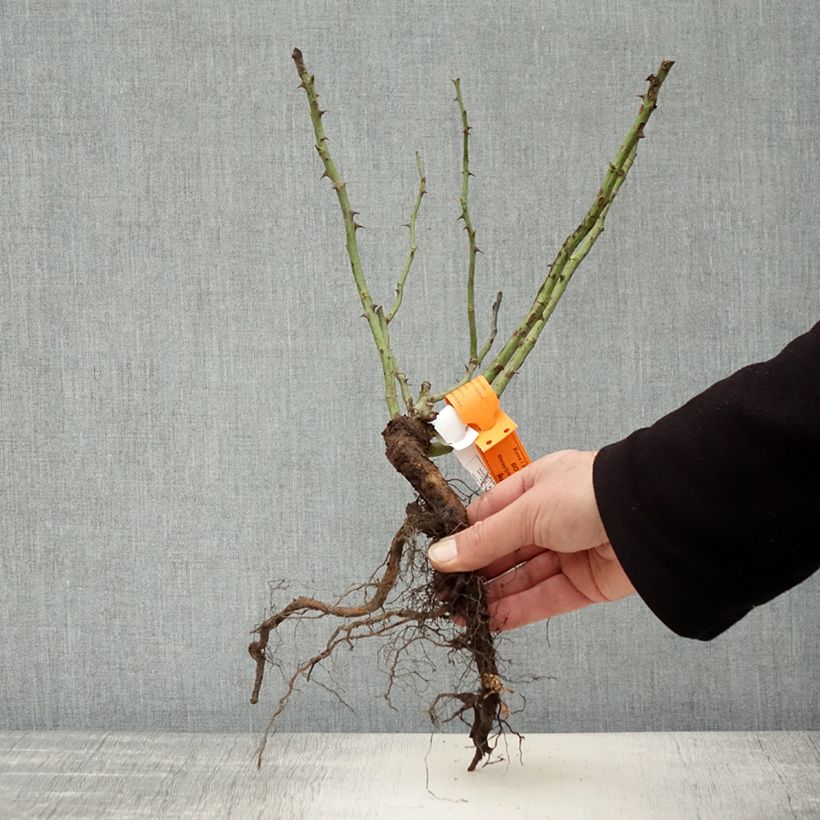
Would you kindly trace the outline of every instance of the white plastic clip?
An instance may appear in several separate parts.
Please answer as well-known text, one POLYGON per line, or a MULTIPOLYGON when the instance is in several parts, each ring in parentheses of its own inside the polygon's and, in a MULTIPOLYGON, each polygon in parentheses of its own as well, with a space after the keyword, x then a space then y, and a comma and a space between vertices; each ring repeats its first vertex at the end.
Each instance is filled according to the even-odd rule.
POLYGON ((453 448, 455 454, 462 466, 471 475, 478 485, 479 492, 484 492, 496 485, 489 473, 474 444, 479 434, 476 430, 464 424, 454 407, 448 403, 438 414, 433 422, 433 427, 445 443, 453 448))

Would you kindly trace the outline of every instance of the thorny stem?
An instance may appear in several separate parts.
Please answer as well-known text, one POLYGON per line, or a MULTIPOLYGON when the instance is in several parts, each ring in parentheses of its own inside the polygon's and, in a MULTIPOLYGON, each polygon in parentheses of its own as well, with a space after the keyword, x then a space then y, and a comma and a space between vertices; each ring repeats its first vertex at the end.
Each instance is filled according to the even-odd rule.
POLYGON ((463 221, 468 237, 469 252, 467 286, 467 311, 469 338, 469 360, 468 369, 471 365, 474 370, 477 365, 478 357, 478 347, 475 312, 475 290, 474 286, 476 254, 479 250, 476 245, 476 232, 470 217, 468 205, 468 197, 469 177, 473 175, 469 168, 469 134, 471 129, 468 123, 468 119, 460 88, 460 79, 454 79, 454 83, 457 101, 460 110, 462 126, 462 184, 460 198, 461 213, 459 218, 463 221))
POLYGON ((409 248, 406 260, 397 282, 395 299, 392 306, 385 316, 386 322, 389 323, 395 316, 401 304, 406 280, 417 251, 416 240, 416 221, 423 196, 427 193, 426 186, 426 177, 423 162, 420 154, 416 151, 416 160, 419 176, 419 187, 417 197, 407 226, 410 234, 409 241, 409 248))
POLYGON ((601 212, 592 228, 568 259, 560 277, 549 297, 541 316, 530 329, 520 346, 514 350, 504 368, 493 383, 493 387, 498 396, 502 393, 531 351, 544 327, 554 311, 573 274, 604 228, 604 222, 612 202, 636 156, 636 145, 632 149, 624 164, 621 175, 614 185, 611 198, 601 212))
MULTIPOLYGON (((469 250, 467 292, 467 307, 470 355, 465 374, 456 385, 438 394, 432 394, 427 383, 414 403, 406 376, 399 368, 390 344, 387 328, 401 305, 405 283, 416 253, 415 226, 421 200, 426 192, 426 180, 421 156, 416 155, 420 179, 419 190, 409 222, 410 240, 408 254, 398 280, 395 301, 387 313, 373 303, 363 272, 355 231, 362 227, 355 221, 356 211, 352 210, 346 188, 330 155, 321 119, 325 112, 319 109, 313 74, 308 74, 300 49, 294 49, 293 56, 300 78, 300 85, 307 93, 316 141, 316 147, 324 166, 323 177, 329 178, 338 198, 345 226, 347 251, 363 308, 381 360, 385 386, 385 398, 391 418, 399 416, 397 381, 408 412, 428 419, 434 415, 433 406, 453 389, 469 381, 488 353, 495 339, 500 294, 493 306, 490 332, 486 344, 478 350, 474 302, 475 259, 478 249, 468 205, 469 179, 469 125, 458 79, 453 80, 462 121, 462 160, 461 219, 468 234, 469 250)), ((483 374, 493 386, 497 394, 501 395, 530 352, 564 292, 573 274, 604 229, 605 218, 635 158, 638 142, 644 135, 644 128, 657 104, 657 95, 673 64, 672 60, 663 60, 657 72, 647 78, 649 86, 643 95, 640 110, 607 172, 593 204, 580 224, 564 241, 538 291, 530 309, 483 374)))
POLYGON ((385 385, 385 397, 390 417, 395 418, 400 415, 396 386, 398 370, 381 322, 367 285, 363 270, 356 236, 356 232, 362 227, 355 219, 357 212, 352 209, 345 183, 342 179, 327 147, 328 140, 322 124, 322 117, 325 112, 319 108, 314 76, 307 71, 301 50, 295 48, 292 55, 300 80, 299 87, 304 89, 308 98, 311 119, 316 140, 315 146, 324 166, 322 177, 328 177, 339 201, 345 228, 347 252, 363 309, 380 357, 385 385))
POLYGON ((475 358, 468 364, 466 377, 463 381, 465 382, 471 378, 475 370, 481 363, 491 348, 495 340, 497 333, 497 319, 503 296, 503 292, 499 291, 492 306, 491 315, 490 328, 487 339, 475 358))
POLYGON ((447 391, 439 394, 429 394, 429 389, 419 394, 416 404, 420 414, 424 405, 431 406, 444 399, 445 395, 455 389, 467 383, 472 377, 475 371, 484 359, 492 346, 497 334, 497 323, 498 315, 503 296, 503 292, 499 291, 492 306, 490 328, 487 339, 474 360, 467 366, 465 374, 459 382, 447 391))
POLYGON ((376 309, 382 329, 383 335, 385 342, 385 349, 389 358, 390 367, 399 385, 404 403, 409 413, 414 412, 414 404, 409 387, 407 376, 399 369, 394 356, 390 342, 388 327, 389 318, 384 313, 381 307, 377 305, 376 309))
POLYGON ((497 395, 501 394, 530 351, 564 291, 571 275, 586 255, 602 231, 606 215, 635 157, 638 142, 644 135, 645 126, 656 107, 659 90, 673 64, 672 60, 663 60, 655 75, 650 75, 647 79, 649 86, 643 95, 640 109, 614 161, 609 168, 594 203, 579 226, 564 242, 550 267, 550 272, 542 284, 529 311, 483 374, 493 386, 497 395))

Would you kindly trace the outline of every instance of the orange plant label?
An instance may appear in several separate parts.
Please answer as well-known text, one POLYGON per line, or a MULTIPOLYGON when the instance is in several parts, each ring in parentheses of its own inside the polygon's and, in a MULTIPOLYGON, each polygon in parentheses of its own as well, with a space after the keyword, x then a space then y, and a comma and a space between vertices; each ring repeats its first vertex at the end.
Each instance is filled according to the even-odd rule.
POLYGON ((475 445, 481 458, 495 482, 501 481, 530 463, 530 459, 516 431, 518 425, 501 409, 499 398, 483 376, 479 376, 445 396, 445 401, 453 407, 463 423, 478 432, 475 445))

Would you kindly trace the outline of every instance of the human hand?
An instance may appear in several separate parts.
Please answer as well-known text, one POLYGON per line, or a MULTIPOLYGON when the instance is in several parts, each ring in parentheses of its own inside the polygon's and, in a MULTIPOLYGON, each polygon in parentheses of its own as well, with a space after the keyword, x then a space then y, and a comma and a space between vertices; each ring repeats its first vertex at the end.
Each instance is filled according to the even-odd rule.
POLYGON ((547 455, 506 479, 467 507, 469 528, 431 545, 428 555, 431 564, 441 572, 478 570, 487 580, 485 587, 492 629, 499 631, 511 629, 595 603, 617 600, 635 592, 612 548, 600 517, 593 488, 592 469, 596 453, 566 450, 547 455))

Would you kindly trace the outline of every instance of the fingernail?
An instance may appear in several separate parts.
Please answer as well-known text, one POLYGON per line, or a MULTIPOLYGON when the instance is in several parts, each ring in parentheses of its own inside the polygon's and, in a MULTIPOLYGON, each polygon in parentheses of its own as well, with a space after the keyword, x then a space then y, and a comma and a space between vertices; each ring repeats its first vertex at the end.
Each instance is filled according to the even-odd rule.
POLYGON ((438 564, 445 564, 454 560, 457 556, 456 542, 454 537, 447 537, 438 542, 434 543, 429 549, 428 556, 431 562, 438 564))

